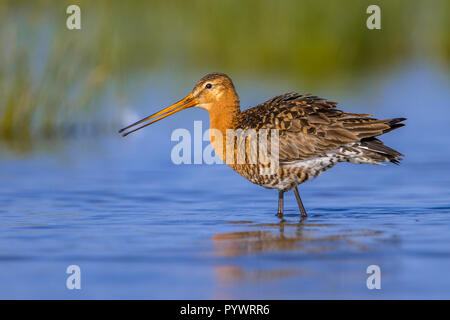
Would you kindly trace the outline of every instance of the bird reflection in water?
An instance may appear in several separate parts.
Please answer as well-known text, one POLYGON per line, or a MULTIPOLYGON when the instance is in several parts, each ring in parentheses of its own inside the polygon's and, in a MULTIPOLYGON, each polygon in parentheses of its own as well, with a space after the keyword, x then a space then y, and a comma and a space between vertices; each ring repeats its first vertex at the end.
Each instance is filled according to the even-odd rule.
POLYGON ((270 280, 289 277, 302 276, 309 274, 313 271, 307 269, 301 261, 309 261, 323 254, 334 252, 365 251, 370 250, 370 245, 362 239, 373 240, 384 233, 380 231, 364 229, 354 230, 347 229, 343 226, 338 226, 334 224, 304 222, 294 223, 283 221, 279 223, 268 223, 260 224, 246 221, 232 223, 238 228, 245 226, 247 230, 216 234, 213 236, 214 252, 217 256, 226 258, 224 262, 217 266, 215 271, 219 284, 224 285, 244 280, 251 281, 270 280), (287 262, 296 262, 294 263, 286 263, 284 268, 278 264, 277 269, 271 269, 266 265, 262 268, 252 269, 246 268, 237 260, 228 258, 235 258, 252 255, 256 257, 260 254, 281 254, 286 253, 287 262))

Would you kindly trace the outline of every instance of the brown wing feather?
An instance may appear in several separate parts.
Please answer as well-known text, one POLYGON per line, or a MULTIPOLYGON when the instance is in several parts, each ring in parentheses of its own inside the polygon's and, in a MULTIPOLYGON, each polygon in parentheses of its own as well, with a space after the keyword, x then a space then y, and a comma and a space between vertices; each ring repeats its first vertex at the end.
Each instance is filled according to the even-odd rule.
POLYGON ((278 129, 280 138, 279 149, 280 162, 304 160, 315 157, 343 146, 369 138, 377 136, 402 126, 399 122, 406 120, 403 118, 380 120, 373 118, 368 114, 347 113, 335 108, 338 103, 310 95, 302 95, 295 93, 288 93, 269 100, 257 106, 242 112, 237 127, 244 129, 278 129))

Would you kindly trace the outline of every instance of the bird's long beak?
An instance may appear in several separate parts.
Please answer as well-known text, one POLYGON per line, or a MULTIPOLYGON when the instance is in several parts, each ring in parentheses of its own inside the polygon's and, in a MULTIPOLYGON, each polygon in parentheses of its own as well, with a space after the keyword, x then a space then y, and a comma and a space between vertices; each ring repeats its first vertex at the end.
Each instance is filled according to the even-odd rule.
POLYGON ((122 134, 123 138, 129 134, 163 119, 186 108, 192 107, 198 104, 198 100, 191 93, 183 99, 172 105, 166 108, 165 108, 158 112, 147 117, 119 130, 119 134, 126 130, 144 122, 151 120, 151 121, 137 128, 122 134))

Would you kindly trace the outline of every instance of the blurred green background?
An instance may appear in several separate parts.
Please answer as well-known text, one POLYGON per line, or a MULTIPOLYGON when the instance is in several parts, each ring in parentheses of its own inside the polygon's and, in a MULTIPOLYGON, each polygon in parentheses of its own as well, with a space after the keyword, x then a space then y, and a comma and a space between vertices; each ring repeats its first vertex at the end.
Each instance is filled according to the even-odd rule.
POLYGON ((199 77, 208 72, 219 71, 267 82, 288 81, 309 92, 319 87, 340 88, 347 91, 356 91, 361 78, 374 77, 415 61, 429 62, 441 69, 448 69, 450 60, 450 0, 416 1, 342 1, 326 0, 240 1, 236 0, 218 1, 209 0, 173 1, 0 1, 0 148, 1 152, 29 153, 38 141, 71 136, 82 133, 95 134, 111 131, 116 124, 115 109, 125 107, 136 83, 150 75, 168 83, 181 86, 187 92, 199 77), (74 3, 81 7, 82 30, 67 30, 66 25, 66 7, 74 3), (381 8, 382 30, 367 30, 366 25, 366 7, 377 3, 381 8))

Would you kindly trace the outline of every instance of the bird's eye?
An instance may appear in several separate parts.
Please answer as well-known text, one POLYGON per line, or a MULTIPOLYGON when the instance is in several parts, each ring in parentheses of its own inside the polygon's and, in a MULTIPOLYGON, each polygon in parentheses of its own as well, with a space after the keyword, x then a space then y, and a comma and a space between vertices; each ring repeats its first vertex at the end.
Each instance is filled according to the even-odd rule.
POLYGON ((211 83, 207 83, 205 86, 206 89, 208 89, 212 88, 212 84, 211 83))

